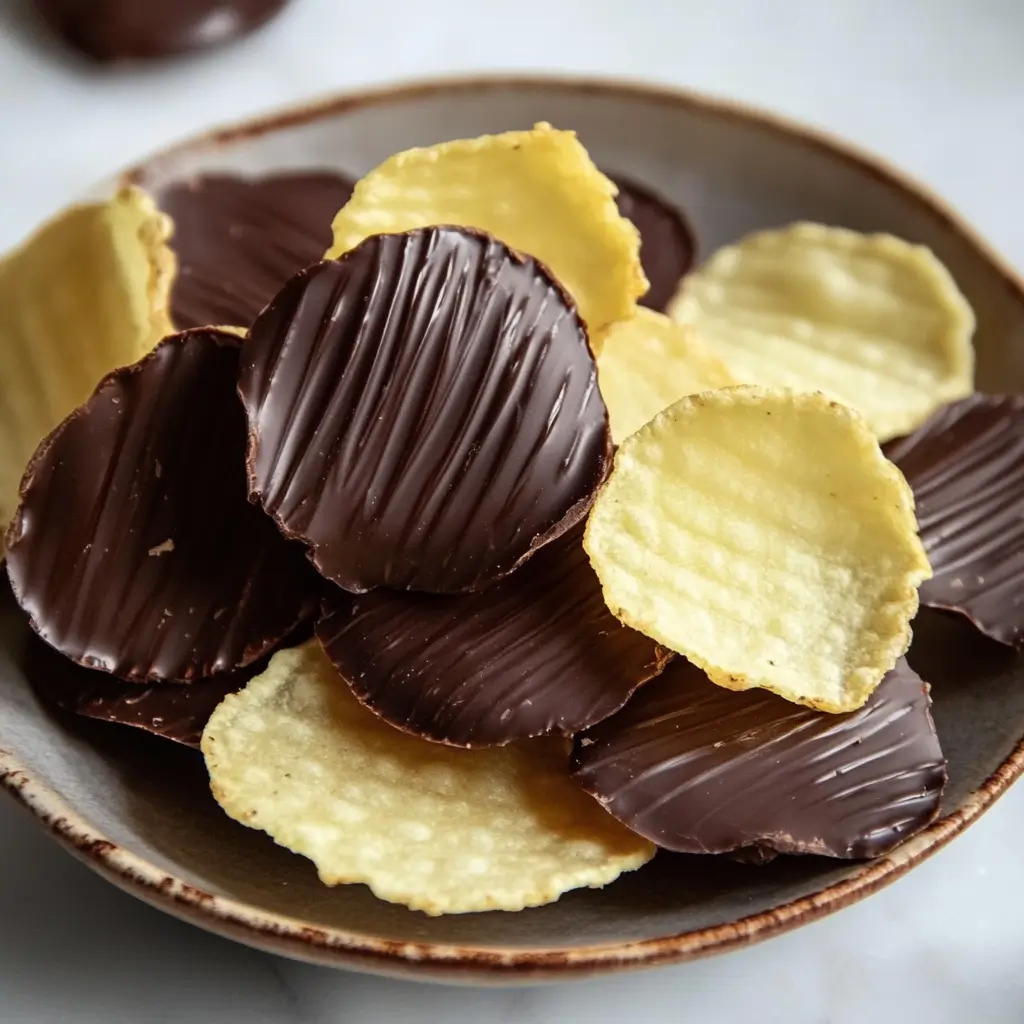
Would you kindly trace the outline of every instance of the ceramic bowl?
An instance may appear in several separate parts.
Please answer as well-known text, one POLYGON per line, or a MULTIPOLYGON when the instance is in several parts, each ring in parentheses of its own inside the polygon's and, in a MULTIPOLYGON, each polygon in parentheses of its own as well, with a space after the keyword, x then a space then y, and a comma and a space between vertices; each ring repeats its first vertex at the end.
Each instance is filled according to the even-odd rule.
MULTIPOLYGON (((1024 676, 1017 662, 947 618, 922 613, 915 630, 930 636, 928 665, 916 666, 933 684, 936 723, 949 761, 950 780, 939 821, 886 857, 868 864, 791 856, 757 868, 721 858, 660 854, 652 864, 600 891, 574 891, 555 904, 513 914, 493 913, 433 919, 377 900, 362 885, 328 889, 319 884, 311 864, 225 817, 209 796, 202 760, 195 752, 94 722, 57 720, 41 708, 16 666, 27 628, 9 600, 0 615, 0 782, 67 847, 115 884, 172 914, 256 947, 320 963, 399 975, 479 983, 555 979, 678 961, 758 941, 835 911, 891 882, 959 833, 994 801, 1024 769, 1024 676)), ((516 78, 444 81, 349 95, 191 140, 143 162, 129 173, 150 188, 190 172, 221 170, 256 173, 287 168, 334 167, 359 175, 397 149, 547 122, 576 129, 600 166, 647 182, 681 205, 693 223, 704 255, 747 232, 802 219, 892 233, 930 246, 949 267, 976 310, 979 387, 1024 391, 1024 287, 1012 271, 942 202, 882 163, 832 139, 768 115, 676 91, 602 81, 516 78)))

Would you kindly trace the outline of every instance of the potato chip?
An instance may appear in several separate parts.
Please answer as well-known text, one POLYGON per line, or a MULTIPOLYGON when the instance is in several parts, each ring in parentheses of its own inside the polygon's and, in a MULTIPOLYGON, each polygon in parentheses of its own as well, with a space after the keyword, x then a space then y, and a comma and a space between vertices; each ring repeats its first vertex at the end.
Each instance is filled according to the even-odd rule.
POLYGON ((702 339, 720 356, 742 383, 820 391, 860 412, 883 441, 915 429, 936 409, 973 391, 973 312, 947 270, 929 250, 887 235, 864 235, 845 229, 805 223, 755 234, 717 252, 701 269, 687 277, 669 310, 673 319, 696 326, 702 339))
POLYGON ((675 323, 664 315, 641 307, 631 319, 613 324, 595 337, 593 346, 597 352, 598 384, 609 413, 613 442, 617 444, 644 425, 660 412, 684 396, 707 390, 738 384, 723 362, 703 344, 692 328, 675 323))
POLYGON ((509 246, 543 261, 573 297, 581 315, 593 332, 610 322, 630 317, 648 286, 639 258, 640 236, 634 225, 619 214, 615 201, 616 187, 594 165, 573 132, 556 130, 540 123, 535 128, 408 150, 391 157, 357 183, 352 198, 333 221, 334 242, 326 258, 336 258, 373 234, 396 233, 431 225, 455 225, 487 231, 509 246))
POLYGON ((99 380, 111 369, 134 362, 172 329, 167 315, 168 295, 175 268, 174 256, 166 243, 172 225, 144 192, 128 187, 109 201, 72 207, 56 217, 0 263, 0 496, 0 527, 4 527, 18 504, 18 486, 24 469, 39 441, 90 395, 99 380))
POLYGON ((867 425, 856 413, 821 396, 745 386, 689 396, 666 410, 619 446, 611 476, 595 501, 584 539, 610 608, 624 622, 688 657, 720 685, 737 690, 761 686, 790 700, 827 711, 848 711, 861 707, 910 642, 910 622, 918 607, 917 585, 931 574, 917 531, 912 494, 899 470, 885 459, 867 425))
POLYGON ((276 842, 312 860, 326 885, 365 882, 378 897, 435 915, 499 909, 516 910, 553 901, 567 889, 602 886, 651 859, 655 849, 616 821, 567 777, 568 750, 564 741, 535 740, 499 748, 465 750, 433 744, 394 729, 358 703, 316 642, 276 654, 266 672, 223 702, 212 716, 201 740, 215 798, 232 818, 269 833, 276 842))

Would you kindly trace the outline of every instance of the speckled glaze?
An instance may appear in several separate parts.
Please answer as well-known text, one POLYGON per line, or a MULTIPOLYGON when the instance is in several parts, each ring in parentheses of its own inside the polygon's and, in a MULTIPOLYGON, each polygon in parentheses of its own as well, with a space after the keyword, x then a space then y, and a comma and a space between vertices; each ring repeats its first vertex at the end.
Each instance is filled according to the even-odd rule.
MULTIPOLYGON (((660 854, 652 864, 603 890, 571 893, 555 904, 515 914, 485 914, 433 919, 375 900, 363 886, 323 889, 309 864, 226 818, 209 797, 202 763, 193 751, 99 723, 52 718, 41 706, 17 667, 27 628, 8 598, 0 603, 0 782, 68 848, 117 885, 158 907, 210 930, 266 950, 323 964, 438 981, 493 984, 555 980, 684 960, 755 942, 829 914, 888 884, 954 837, 984 811, 1024 770, 1024 673, 1014 655, 972 633, 969 625, 943 613, 924 611, 915 626, 923 642, 910 663, 932 686, 935 722, 949 761, 950 780, 938 821, 885 857, 870 863, 843 863, 820 858, 782 858, 760 867, 720 858, 660 854)), ((807 218, 867 230, 884 230, 933 247, 977 310, 978 386, 1024 392, 1024 283, 949 208, 899 173, 843 144, 771 116, 676 91, 604 81, 495 78, 434 82, 341 97, 272 118, 213 133, 160 154, 128 172, 128 177, 153 190, 195 172, 261 173, 313 167, 360 175, 393 151, 409 146, 527 126, 541 119, 577 130, 601 167, 642 181, 683 206, 703 255, 751 230, 807 218)))

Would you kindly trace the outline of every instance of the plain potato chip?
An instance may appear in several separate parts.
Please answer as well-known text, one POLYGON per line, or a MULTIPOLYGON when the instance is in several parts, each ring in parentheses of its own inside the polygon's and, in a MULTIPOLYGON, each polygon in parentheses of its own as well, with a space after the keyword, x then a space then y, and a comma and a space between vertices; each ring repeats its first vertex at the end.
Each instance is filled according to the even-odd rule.
POLYGON ((454 225, 484 230, 509 246, 543 261, 576 302, 579 312, 592 331, 616 320, 630 317, 648 286, 639 258, 640 236, 635 226, 619 214, 615 200, 616 186, 597 169, 574 133, 540 124, 530 131, 517 131, 407 150, 389 158, 357 183, 351 200, 338 214, 333 224, 334 242, 325 257, 336 258, 373 234, 402 232, 431 225, 454 225))
POLYGON ((932 574, 917 532, 912 494, 899 470, 884 458, 866 423, 856 413, 817 394, 797 394, 778 389, 736 387, 683 398, 621 444, 611 475, 596 500, 585 532, 585 544, 612 612, 622 621, 688 657, 720 685, 737 690, 761 686, 795 702, 837 713, 860 708, 909 644, 911 621, 918 607, 917 585, 932 574))
POLYGON ((596 336, 593 346, 597 354, 599 388, 607 406, 614 444, 618 443, 644 425, 661 411, 686 395, 733 385, 738 383, 723 362, 703 343, 692 328, 674 322, 660 313, 641 307, 631 319, 613 324, 596 336))
POLYGON ((144 192, 128 187, 109 201, 71 207, 56 217, 0 263, 0 536, 18 504, 18 482, 39 441, 90 395, 97 383, 109 370, 134 362, 173 329, 167 315, 169 292, 175 269, 175 258, 166 243, 172 225, 144 192))
POLYGON ((465 750, 433 744, 392 728, 357 702, 316 641, 276 654, 266 672, 217 707, 201 739, 214 796, 232 818, 269 833, 278 843, 313 860, 325 884, 365 882, 378 897, 433 914, 518 909, 550 902, 573 887, 600 887, 651 859, 655 849, 616 821, 567 777, 568 750, 564 741, 533 740, 500 748, 465 750))
POLYGON ((881 441, 916 429, 938 407, 972 393, 974 314, 949 273, 929 249, 886 235, 865 235, 846 229, 803 223, 780 230, 757 233, 717 252, 704 266, 685 279, 669 313, 675 320, 693 325, 743 383, 819 391, 861 412, 881 441))

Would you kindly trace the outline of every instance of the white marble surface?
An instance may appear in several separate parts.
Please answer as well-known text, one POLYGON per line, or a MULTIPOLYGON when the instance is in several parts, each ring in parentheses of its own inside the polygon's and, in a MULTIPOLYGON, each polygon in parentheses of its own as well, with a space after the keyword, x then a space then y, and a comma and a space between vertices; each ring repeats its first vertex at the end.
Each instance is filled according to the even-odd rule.
MULTIPOLYGON (((201 127, 335 88, 435 72, 526 68, 637 75, 733 95, 827 126, 889 156, 951 198, 1016 264, 1024 266, 1021 186, 1024 157, 1024 4, 1008 0, 519 0, 498 11, 482 0, 301 0, 262 35, 218 55, 137 73, 97 74, 65 60, 25 35, 13 1, 0 0, 0 250, 79 190, 136 156, 201 127)), ((799 1024, 919 1021, 941 1024, 1024 1022, 1024 891, 1020 871, 1024 834, 1023 785, 952 846, 885 892, 822 923, 731 956, 639 975, 532 990, 459 990, 367 978, 283 961, 230 944, 172 920, 108 886, 57 848, 12 804, 0 801, 0 1022, 309 1022, 548 1022, 784 1021, 799 1024)))

